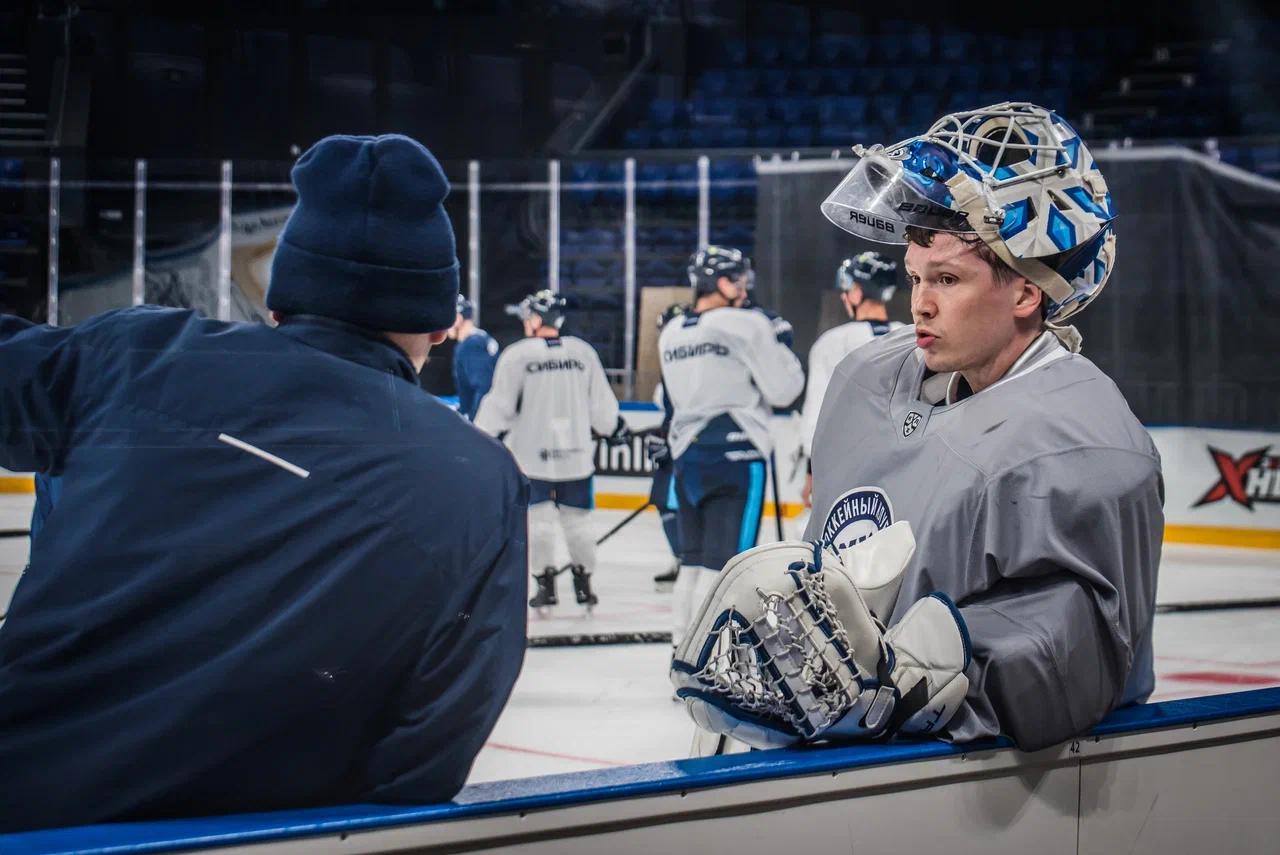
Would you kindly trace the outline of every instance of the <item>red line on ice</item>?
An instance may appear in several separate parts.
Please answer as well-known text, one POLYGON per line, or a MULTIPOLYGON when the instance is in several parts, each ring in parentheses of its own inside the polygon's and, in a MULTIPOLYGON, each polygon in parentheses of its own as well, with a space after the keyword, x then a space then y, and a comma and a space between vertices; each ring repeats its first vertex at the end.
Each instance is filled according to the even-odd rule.
POLYGON ((519 753, 523 753, 553 758, 590 763, 603 766, 619 766, 632 765, 627 763, 599 759, 546 751, 535 749, 492 742, 487 742, 486 746, 491 748, 519 753))
POLYGON ((1162 674, 1163 679, 1197 683, 1210 683, 1224 685, 1280 685, 1280 676, 1274 675, 1221 672, 1180 672, 1174 673, 1162 674))

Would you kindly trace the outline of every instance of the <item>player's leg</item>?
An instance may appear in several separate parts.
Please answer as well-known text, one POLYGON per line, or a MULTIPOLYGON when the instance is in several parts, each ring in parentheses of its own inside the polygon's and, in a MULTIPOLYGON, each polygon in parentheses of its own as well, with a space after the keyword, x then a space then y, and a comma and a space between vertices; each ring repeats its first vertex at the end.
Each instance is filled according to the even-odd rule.
POLYGON ((702 512, 696 500, 700 492, 701 482, 701 468, 698 464, 677 461, 673 475, 677 495, 679 539, 680 548, 677 575, 673 588, 673 607, 672 639, 674 645, 678 645, 683 639, 687 627, 694 617, 696 590, 700 577, 706 573, 702 556, 702 512))
POLYGON ((528 515, 528 541, 531 573, 538 588, 529 602, 532 607, 545 607, 557 604, 555 585, 555 546, 556 532, 559 522, 553 498, 555 486, 552 482, 530 479, 530 503, 528 515))
POLYGON ((661 591, 670 590, 674 584, 678 575, 680 549, 679 538, 678 504, 672 463, 668 461, 655 467, 650 496, 650 501, 658 511, 665 536, 674 559, 673 564, 670 569, 654 577, 655 586, 661 591))
POLYGON ((595 571, 597 549, 594 534, 590 526, 590 511, 594 508, 593 479, 587 478, 576 481, 562 482, 558 486, 556 503, 570 558, 575 596, 579 604, 593 606, 598 600, 591 587, 590 578, 595 571))

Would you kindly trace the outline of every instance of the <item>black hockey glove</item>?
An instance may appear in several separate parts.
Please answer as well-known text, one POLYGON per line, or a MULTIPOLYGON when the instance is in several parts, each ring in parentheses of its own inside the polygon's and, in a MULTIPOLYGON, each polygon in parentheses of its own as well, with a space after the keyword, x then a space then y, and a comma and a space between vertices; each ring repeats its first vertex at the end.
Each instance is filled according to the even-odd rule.
POLYGON ((627 444, 631 439, 632 435, 629 427, 622 417, 619 416, 613 432, 604 438, 607 445, 611 447, 627 444))

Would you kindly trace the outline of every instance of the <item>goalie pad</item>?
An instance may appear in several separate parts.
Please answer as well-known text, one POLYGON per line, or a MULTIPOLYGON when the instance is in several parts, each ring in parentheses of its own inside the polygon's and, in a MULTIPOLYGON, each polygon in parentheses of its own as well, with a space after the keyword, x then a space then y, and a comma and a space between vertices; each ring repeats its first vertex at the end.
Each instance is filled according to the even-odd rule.
POLYGON ((936 593, 917 602, 888 633, 860 589, 863 581, 876 608, 888 615, 915 545, 908 523, 901 522, 846 550, 843 557, 814 543, 792 541, 770 544, 741 553, 726 564, 672 661, 671 678, 696 725, 763 749, 826 738, 882 738, 897 733, 933 734, 944 727, 962 703, 969 684, 963 672, 969 663, 969 642, 962 617, 945 595, 936 593))

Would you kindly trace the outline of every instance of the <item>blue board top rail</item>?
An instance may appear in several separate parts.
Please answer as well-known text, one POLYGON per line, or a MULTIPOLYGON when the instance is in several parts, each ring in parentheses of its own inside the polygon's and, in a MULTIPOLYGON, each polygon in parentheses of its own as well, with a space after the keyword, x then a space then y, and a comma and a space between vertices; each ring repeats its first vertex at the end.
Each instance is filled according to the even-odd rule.
MULTIPOLYGON (((323 834, 347 833, 513 812, 580 805, 595 802, 826 773, 1012 747, 1011 741, 1003 738, 956 745, 935 741, 880 745, 812 746, 664 762, 466 786, 451 803, 418 806, 348 805, 267 813, 75 827, 0 835, 0 852, 11 855, 150 853, 219 846, 257 844, 323 834)), ((1135 706, 1114 712, 1089 733, 1095 736, 1111 736, 1280 712, 1280 687, 1135 706)))

